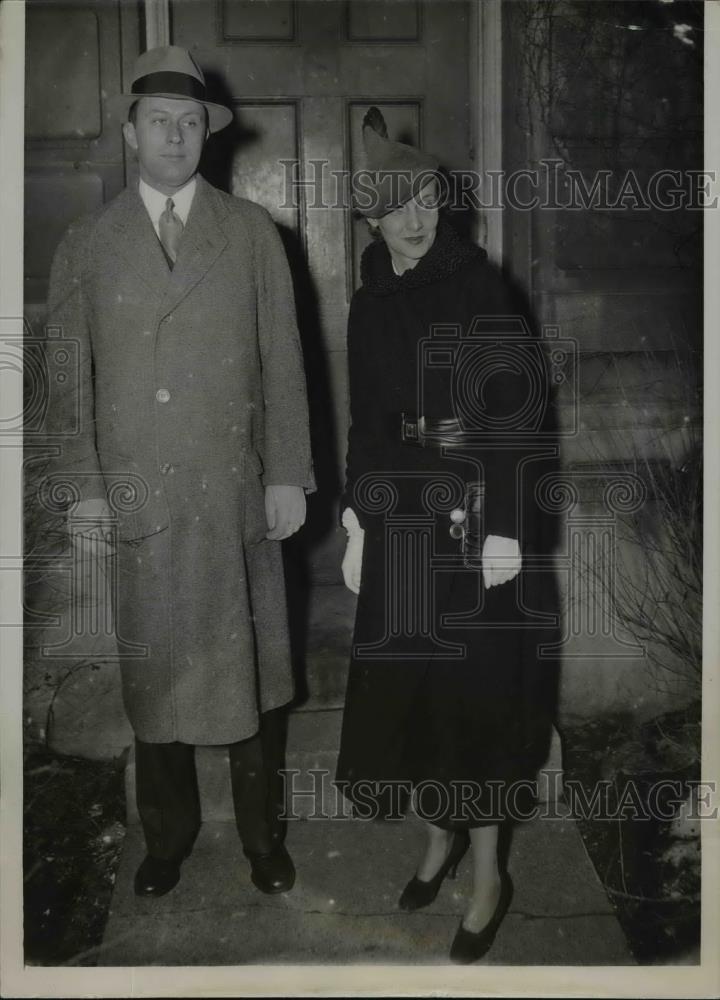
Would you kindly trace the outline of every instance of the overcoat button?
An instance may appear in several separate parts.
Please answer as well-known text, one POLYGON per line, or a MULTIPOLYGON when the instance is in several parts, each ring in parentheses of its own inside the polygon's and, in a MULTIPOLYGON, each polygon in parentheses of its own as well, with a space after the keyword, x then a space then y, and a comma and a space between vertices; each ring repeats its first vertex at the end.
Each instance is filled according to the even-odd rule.
POLYGON ((161 403, 167 403, 170 399, 170 392, 166 389, 163 388, 156 391, 156 397, 157 401, 161 403))

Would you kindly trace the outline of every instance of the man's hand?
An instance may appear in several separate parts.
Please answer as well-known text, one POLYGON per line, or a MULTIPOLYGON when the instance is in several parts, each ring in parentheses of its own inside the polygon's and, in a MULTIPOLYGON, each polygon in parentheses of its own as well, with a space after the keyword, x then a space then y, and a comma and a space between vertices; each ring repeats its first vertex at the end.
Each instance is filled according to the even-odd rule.
POLYGON ((79 550, 92 551, 98 555, 105 555, 113 552, 113 547, 110 543, 112 535, 110 530, 111 520, 111 511, 105 498, 94 498, 77 502, 68 520, 68 529, 74 546, 79 550))
POLYGON ((517 540, 495 535, 488 535, 485 540, 482 552, 482 566, 483 578, 486 589, 512 580, 519 572, 521 568, 521 551, 517 540))
POLYGON ((282 540, 291 536, 304 524, 306 515, 306 502, 303 487, 288 485, 270 485, 265 487, 265 507, 268 530, 266 538, 272 540, 282 540))

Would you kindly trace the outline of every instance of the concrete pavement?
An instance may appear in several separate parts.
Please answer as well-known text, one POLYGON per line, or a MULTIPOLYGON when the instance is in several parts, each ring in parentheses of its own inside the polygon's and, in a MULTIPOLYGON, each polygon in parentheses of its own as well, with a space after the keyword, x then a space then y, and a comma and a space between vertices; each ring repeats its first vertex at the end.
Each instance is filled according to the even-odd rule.
MULTIPOLYGON (((253 887, 233 823, 206 822, 176 889, 158 900, 137 899, 132 890, 133 875, 145 852, 138 824, 129 827, 103 945, 97 950, 97 963, 102 966, 292 964, 444 964, 471 885, 470 863, 465 857, 456 881, 446 880, 434 904, 412 915, 397 910, 398 893, 411 876, 424 839, 416 819, 393 823, 370 823, 353 820, 300 820, 290 823, 287 842, 299 872, 296 885, 291 893, 267 897, 253 887)), ((515 900, 483 965, 630 965, 635 963, 572 819, 536 819, 516 829, 508 865, 515 884, 515 900)))

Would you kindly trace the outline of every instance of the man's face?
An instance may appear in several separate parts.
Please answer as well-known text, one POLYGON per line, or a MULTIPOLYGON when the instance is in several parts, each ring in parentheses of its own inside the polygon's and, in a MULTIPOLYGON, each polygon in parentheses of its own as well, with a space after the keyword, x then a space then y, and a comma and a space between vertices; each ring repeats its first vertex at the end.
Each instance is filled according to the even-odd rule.
POLYGON ((138 155, 141 178, 147 183, 168 196, 183 187, 196 173, 203 147, 208 134, 206 109, 196 101, 170 98, 142 97, 136 105, 135 122, 127 122, 123 129, 126 141, 138 155))

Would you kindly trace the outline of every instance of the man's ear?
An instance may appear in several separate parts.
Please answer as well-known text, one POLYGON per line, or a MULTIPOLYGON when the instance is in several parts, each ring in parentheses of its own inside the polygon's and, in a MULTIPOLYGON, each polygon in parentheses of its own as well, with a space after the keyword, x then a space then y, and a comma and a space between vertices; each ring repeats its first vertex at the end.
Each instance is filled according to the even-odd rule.
POLYGON ((135 151, 138 149, 138 145, 135 128, 132 122, 129 121, 124 123, 122 129, 124 138, 128 145, 135 151))

